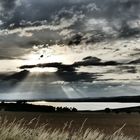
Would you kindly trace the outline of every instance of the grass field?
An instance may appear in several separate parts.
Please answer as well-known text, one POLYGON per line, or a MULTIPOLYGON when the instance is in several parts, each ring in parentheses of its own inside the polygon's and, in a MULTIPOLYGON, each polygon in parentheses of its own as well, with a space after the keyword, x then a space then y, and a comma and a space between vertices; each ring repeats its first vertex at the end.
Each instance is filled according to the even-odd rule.
POLYGON ((80 139, 86 140, 93 139, 100 139, 98 140, 107 139, 124 140, 129 138, 132 139, 140 139, 140 114, 136 113, 130 114, 125 113, 121 114, 105 113, 81 112, 71 113, 53 113, 19 112, 11 112, 1 111, 0 114, 1 118, 0 125, 0 139, 6 139, 4 140, 10 139, 15 139, 13 140, 20 139, 34 139, 38 140, 51 139, 61 139, 59 140, 66 139, 75 139, 73 140, 80 139), (8 137, 6 138, 1 138, 3 137, 8 137), (14 122, 12 121, 15 120, 14 122), (94 138, 97 137, 99 138, 94 138), (11 138, 10 137, 11 134, 11 138))
MULTIPOLYGON (((27 127, 28 124, 24 125, 23 120, 19 121, 14 120, 13 122, 7 124, 7 120, 5 118, 4 123, 2 120, 0 127, 0 139, 3 140, 42 140, 137 140, 138 138, 131 137, 125 136, 121 133, 122 128, 119 129, 111 135, 107 135, 103 133, 98 130, 86 129, 84 132, 83 130, 86 119, 83 123, 80 128, 76 131, 72 133, 70 132, 72 131, 65 130, 65 128, 70 126, 71 124, 72 123, 66 125, 65 124, 63 128, 55 129, 56 130, 49 129, 45 129, 46 125, 42 125, 39 127, 35 126, 37 127, 32 128, 32 129, 27 127)), ((30 122, 29 123, 30 125, 30 122)))

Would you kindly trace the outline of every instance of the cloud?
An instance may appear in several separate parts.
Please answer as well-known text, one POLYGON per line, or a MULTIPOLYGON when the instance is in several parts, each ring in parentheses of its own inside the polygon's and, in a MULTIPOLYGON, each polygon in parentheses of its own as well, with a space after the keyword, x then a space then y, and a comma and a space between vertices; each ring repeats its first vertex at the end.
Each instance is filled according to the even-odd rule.
POLYGON ((0 17, 3 23, 2 26, 4 23, 5 22, 6 22, 11 19, 14 13, 16 7, 20 5, 20 0, 1 0, 0 3, 0 17))
POLYGON ((113 32, 113 30, 117 31, 123 26, 124 22, 129 23, 139 19, 140 8, 140 4, 139 0, 133 0, 135 1, 127 0, 93 0, 95 1, 89 0, 85 1, 81 0, 75 2, 71 0, 66 1, 64 0, 60 0, 56 2, 56 0, 51 0, 53 1, 47 0, 48 1, 42 0, 41 1, 33 0, 29 1, 25 0, 21 0, 19 3, 19 0, 1 0, 1 4, 3 8, 3 13, 10 10, 15 11, 10 15, 11 17, 7 19, 5 19, 3 28, 9 28, 11 24, 15 25, 11 28, 17 28, 21 27, 30 26, 29 23, 34 23, 34 25, 41 25, 44 20, 46 25, 47 24, 51 24, 55 23, 57 26, 61 20, 66 19, 69 23, 71 18, 73 21, 75 17, 78 21, 74 23, 76 24, 70 28, 76 27, 81 30, 84 29, 81 27, 85 26, 89 31, 89 26, 91 31, 92 30, 96 30, 100 28, 101 27, 100 31, 101 30, 107 31, 109 34, 109 30, 113 32))
POLYGON ((6 60, 4 59, 8 60, 12 60, 16 59, 25 60, 24 58, 16 57, 4 56, 0 56, 0 60, 6 60))
POLYGON ((56 72, 57 76, 59 76, 61 79, 62 80, 65 82, 92 82, 92 81, 97 79, 97 78, 102 75, 100 75, 96 73, 81 72, 64 72, 60 71, 62 72, 58 71, 60 72, 56 72))
POLYGON ((60 71, 66 72, 64 71, 69 72, 76 71, 76 68, 83 66, 86 66, 84 67, 89 66, 112 66, 123 65, 123 63, 119 63, 115 61, 109 61, 101 62, 101 59, 94 57, 89 56, 85 58, 81 61, 74 62, 73 64, 64 64, 56 62, 52 63, 46 63, 31 65, 25 65, 18 67, 21 69, 30 69, 38 67, 38 68, 53 67, 58 69, 58 71, 59 71, 62 72, 60 71))
POLYGON ((58 71, 75 71, 75 68, 71 65, 67 65, 60 63, 56 63, 58 62, 54 63, 47 63, 32 65, 25 65, 18 67, 21 69, 29 69, 37 67, 41 68, 50 67, 54 67, 58 69, 58 71))
POLYGON ((85 61, 94 61, 96 63, 100 62, 102 60, 100 58, 89 56, 86 57, 82 59, 85 61))
POLYGON ((0 19, 1 26, 0 35, 0 56, 5 56, 2 59, 10 57, 13 58, 21 57, 25 54, 30 53, 34 45, 47 44, 52 45, 57 44, 63 44, 69 47, 83 44, 86 49, 87 45, 85 44, 93 44, 105 41, 110 41, 110 40, 123 38, 124 39, 130 37, 138 37, 140 32, 139 31, 140 26, 139 21, 140 5, 138 0, 130 1, 132 0, 93 0, 95 1, 89 0, 85 1, 81 0, 77 1, 69 0, 67 1, 63 0, 59 0, 57 3, 56 0, 48 1, 43 0, 39 1, 35 0, 26 1, 28 0, 21 0, 19 3, 19 0, 11 0, 9 3, 9 0, 3 0, 0 2, 3 10, 1 13, 3 14, 7 11, 6 9, 12 10, 10 18, 0 19))
POLYGON ((2 59, 7 58, 22 58, 25 54, 29 54, 33 49, 33 46, 36 45, 43 45, 47 44, 51 45, 56 44, 56 41, 61 39, 61 36, 56 32, 52 31, 48 29, 40 30, 35 30, 31 28, 31 30, 25 30, 23 29, 9 32, 5 34, 4 35, 1 31, 0 36, 0 56, 3 56, 2 59))
POLYGON ((82 39, 82 35, 80 34, 74 34, 76 35, 72 36, 68 43, 68 45, 79 45, 81 43, 82 39))
POLYGON ((17 3, 18 3, 18 0, 1 0, 0 3, 1 11, 5 11, 4 12, 6 11, 9 12, 15 8, 17 3))
MULTIPOLYGON (((55 0, 49 1, 51 0, 46 1, 42 0, 40 1, 34 0, 29 1, 25 0, 26 1, 21 1, 21 2, 20 6, 16 7, 13 14, 11 14, 11 18, 6 20, 5 19, 5 24, 6 25, 2 26, 6 28, 10 26, 10 24, 14 24, 14 28, 22 27, 23 24, 21 24, 23 20, 24 21, 29 23, 30 21, 31 23, 33 22, 35 23, 37 21, 41 22, 45 20, 45 21, 50 22, 54 21, 55 20, 54 17, 59 16, 59 13, 62 14, 64 13, 64 10, 63 10, 66 6, 67 11, 76 4, 70 1, 64 1, 66 0, 58 1, 56 2, 55 0)), ((58 22, 64 18, 67 18, 67 15, 64 15, 61 19, 60 17, 58 22)), ((69 19, 73 17, 73 15, 69 18, 69 19)), ((75 5, 78 6, 78 3, 75 5)), ((24 25, 25 27, 25 24, 24 25)))
POLYGON ((19 72, 3 77, 5 78, 1 78, 5 81, 6 79, 6 81, 11 80, 17 80, 19 82, 23 80, 28 76, 29 72, 30 71, 24 70, 19 72))
POLYGON ((118 71, 119 71, 120 74, 121 72, 124 73, 137 73, 137 70, 135 66, 131 66, 127 65, 129 66, 120 66, 118 71))
POLYGON ((12 92, 10 91, 13 89, 26 79, 29 74, 29 71, 25 70, 22 71, 13 73, 1 73, 0 76, 0 93, 12 92))
POLYGON ((91 59, 92 60, 88 60, 76 62, 72 65, 75 67, 86 66, 113 66, 122 65, 122 63, 119 63, 115 61, 110 61, 100 62, 95 60, 95 61, 91 59))
POLYGON ((138 58, 138 59, 130 61, 130 62, 127 63, 129 64, 140 64, 140 58, 138 58))

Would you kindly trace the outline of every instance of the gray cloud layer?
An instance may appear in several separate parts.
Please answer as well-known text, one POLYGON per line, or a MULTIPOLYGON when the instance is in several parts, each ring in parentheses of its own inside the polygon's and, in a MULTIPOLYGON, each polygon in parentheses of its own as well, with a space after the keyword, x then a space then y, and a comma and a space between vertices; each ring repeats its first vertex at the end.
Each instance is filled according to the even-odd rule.
POLYGON ((140 7, 140 1, 138 0, 103 0, 105 1, 99 0, 93 0, 95 1, 89 0, 84 1, 82 0, 77 1, 69 0, 65 1, 65 0, 53 0, 43 0, 39 1, 35 0, 28 0, 30 1, 24 0, 20 0, 22 1, 16 0, 2 0, 0 3, 2 11, 1 16, 3 19, 4 24, 3 27, 8 28, 10 24, 14 24, 14 27, 25 26, 25 23, 23 26, 22 21, 28 22, 26 21, 35 22, 39 24, 40 24, 39 21, 47 20, 47 22, 50 22, 57 21, 56 24, 58 24, 60 19, 65 18, 67 19, 72 17, 75 14, 83 15, 85 20, 93 18, 98 19, 106 19, 109 25, 113 27, 116 30, 120 29, 120 27, 125 23, 129 24, 127 23, 130 21, 139 19, 140 7), (5 19, 5 17, 4 13, 10 12, 8 11, 13 11, 10 16, 9 13, 5 19))
POLYGON ((131 37, 139 35, 140 31, 139 26, 140 28, 140 1, 138 0, 101 0, 77 0, 79 1, 69 0, 52 0, 1 0, 0 3, 0 40, 0 57, 7 58, 4 56, 15 58, 24 54, 30 51, 33 45, 46 44, 54 44, 57 42, 61 43, 65 43, 69 45, 78 45, 84 43, 94 43, 106 40, 107 39, 112 39, 113 37, 122 38, 131 37))

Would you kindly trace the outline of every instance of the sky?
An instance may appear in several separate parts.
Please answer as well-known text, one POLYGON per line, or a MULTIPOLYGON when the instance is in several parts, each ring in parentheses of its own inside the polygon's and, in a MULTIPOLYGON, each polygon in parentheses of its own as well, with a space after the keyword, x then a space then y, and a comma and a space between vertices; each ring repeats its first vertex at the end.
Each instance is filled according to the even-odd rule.
POLYGON ((125 96, 139 96, 140 74, 140 45, 140 0, 79 0, 0 0, 0 88, 1 100, 7 99, 11 100, 16 99, 58 99, 89 98, 110 97, 125 96))

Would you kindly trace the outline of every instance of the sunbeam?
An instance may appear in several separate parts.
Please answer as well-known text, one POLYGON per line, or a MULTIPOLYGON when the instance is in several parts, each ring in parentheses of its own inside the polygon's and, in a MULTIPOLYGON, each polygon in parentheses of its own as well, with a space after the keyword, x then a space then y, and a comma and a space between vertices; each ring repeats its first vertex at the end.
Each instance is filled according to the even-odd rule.
POLYGON ((18 82, 18 84, 14 87, 12 87, 12 88, 8 94, 8 99, 10 100, 14 99, 12 100, 18 100, 22 99, 26 96, 26 97, 30 95, 27 95, 29 92, 26 87, 26 86, 28 83, 27 84, 29 77, 29 73, 24 79, 24 80, 18 82), (25 94, 26 92, 26 95, 25 94))
POLYGON ((62 87, 61 85, 62 89, 66 95, 69 99, 74 98, 80 98, 79 94, 78 94, 72 86, 66 85, 62 85, 62 87))

